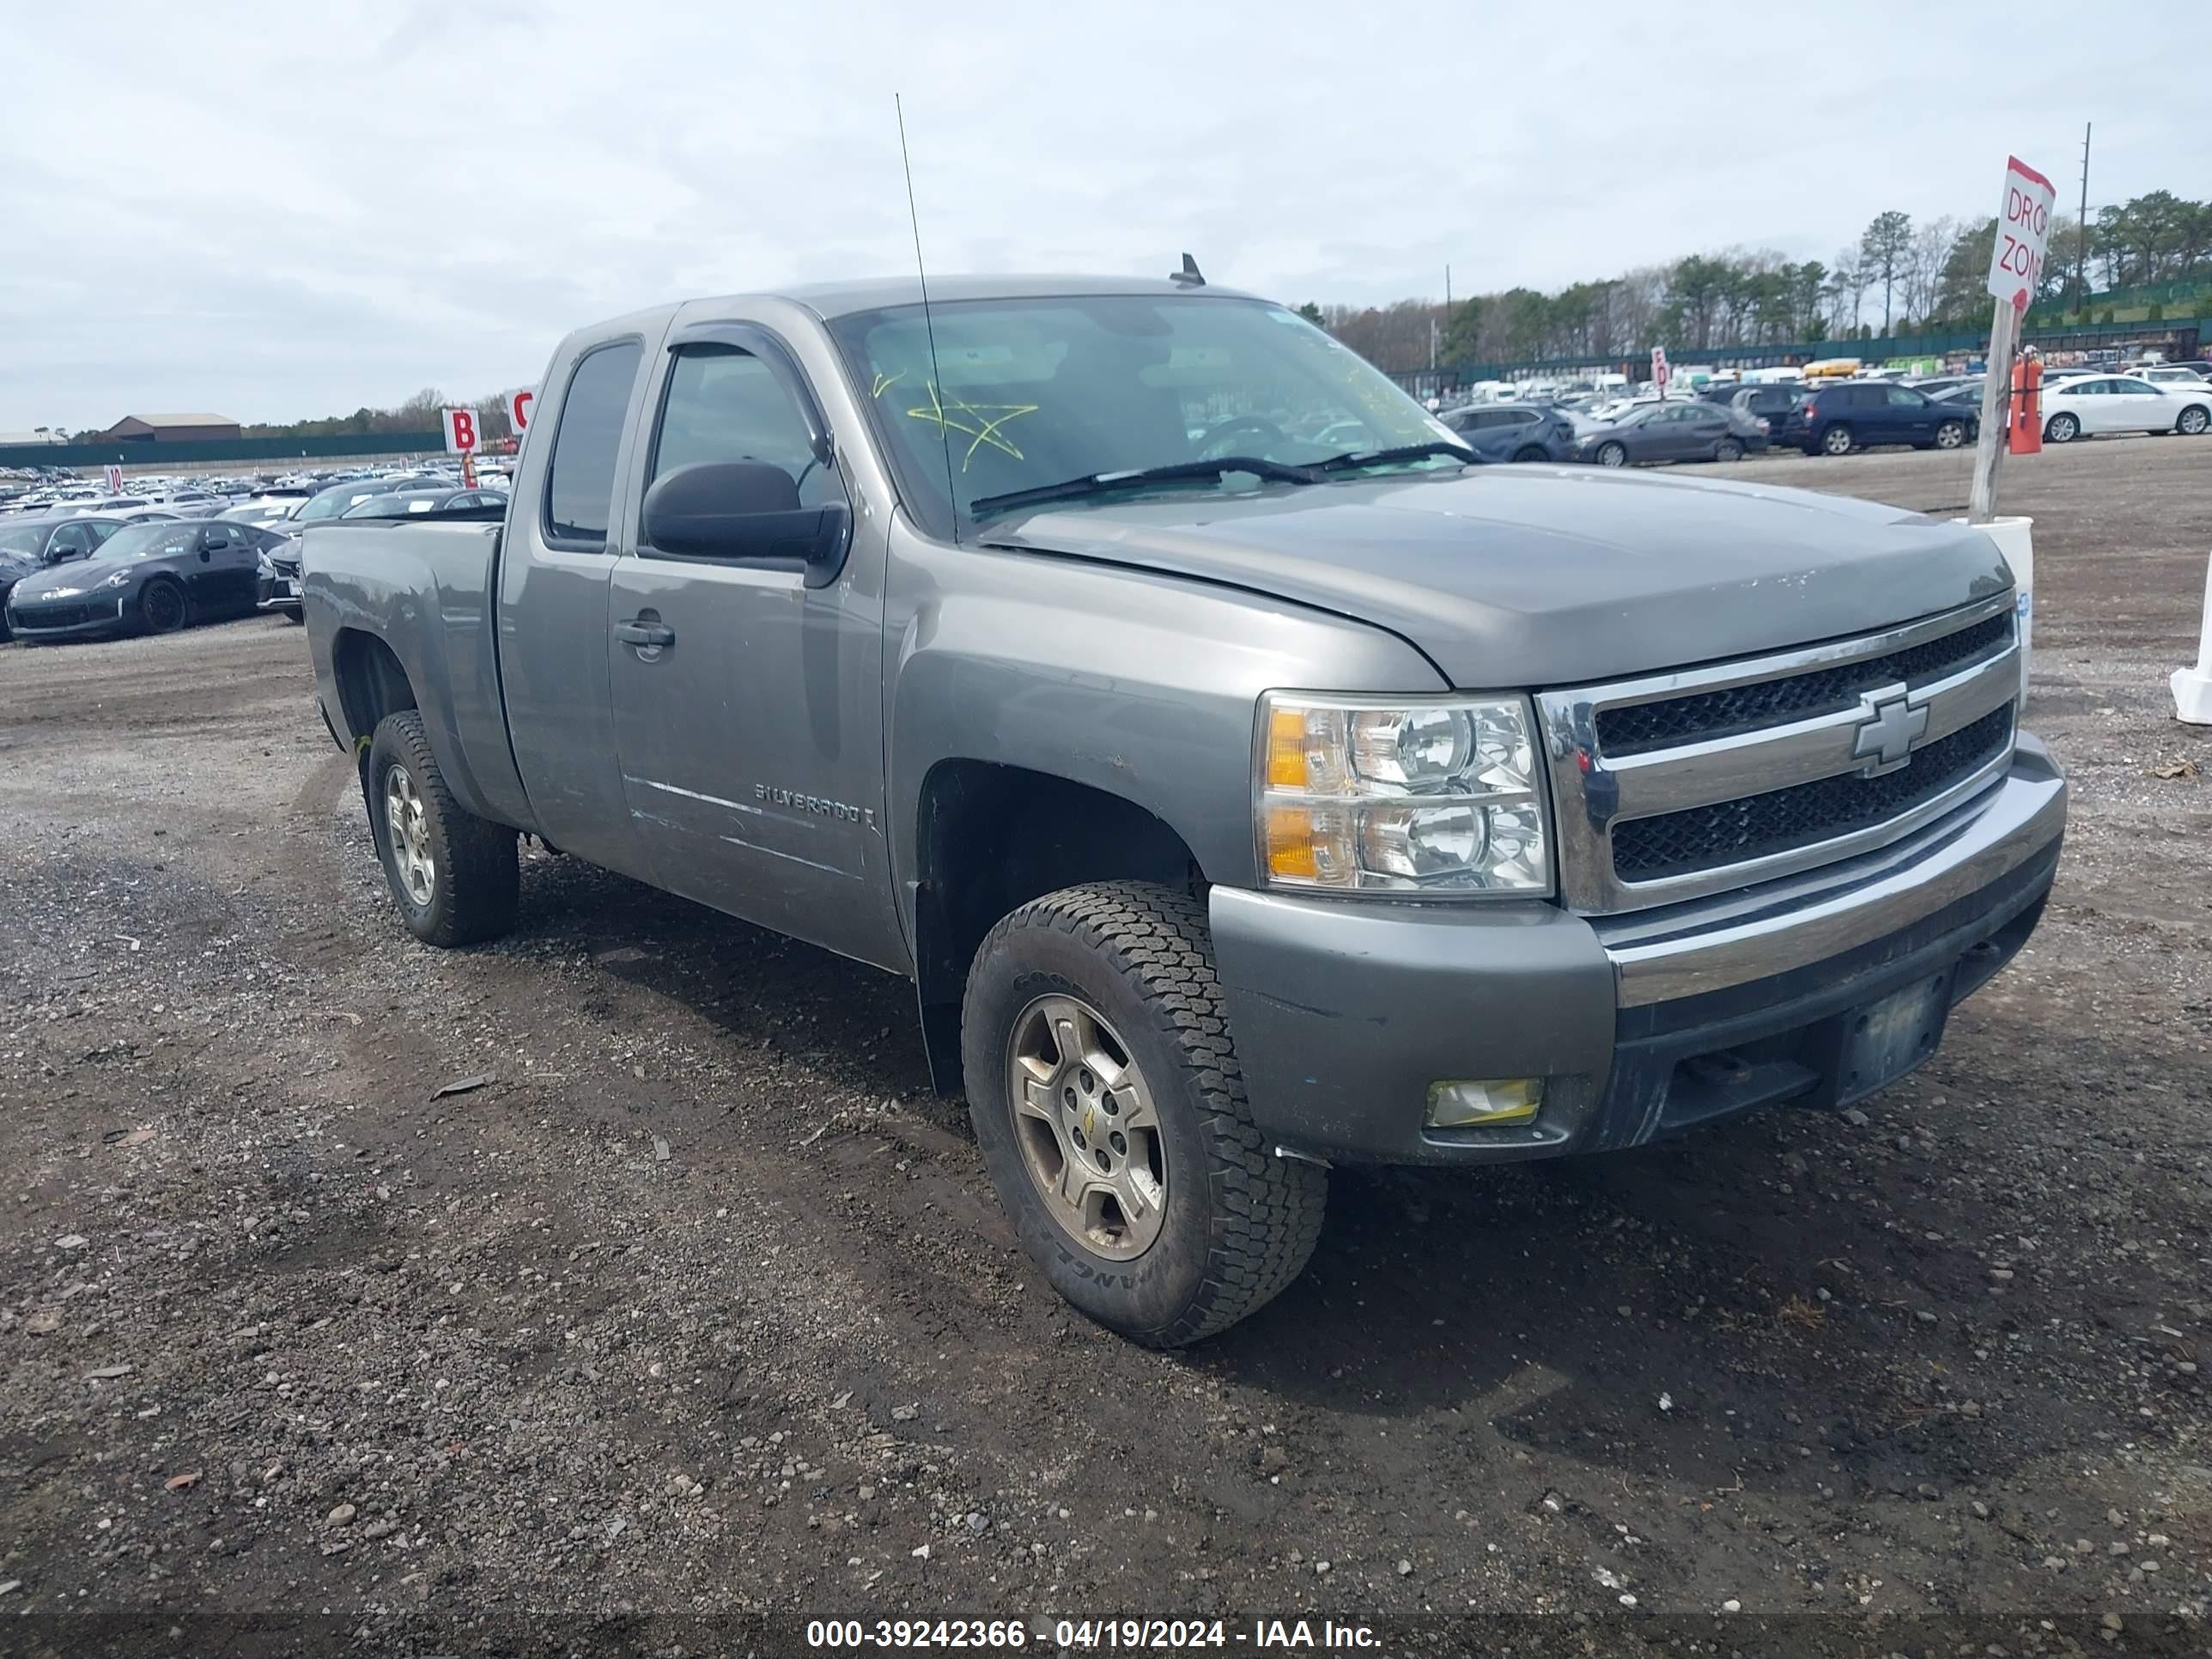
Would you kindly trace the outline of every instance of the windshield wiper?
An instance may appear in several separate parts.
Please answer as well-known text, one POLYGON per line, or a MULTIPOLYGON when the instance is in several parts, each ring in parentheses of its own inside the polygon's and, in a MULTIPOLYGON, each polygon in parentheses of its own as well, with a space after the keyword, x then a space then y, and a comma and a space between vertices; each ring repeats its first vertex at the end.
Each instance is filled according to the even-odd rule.
POLYGON ((1085 497, 1126 487, 1188 479, 1218 478, 1230 473, 1249 473, 1270 482, 1310 484, 1320 482, 1316 469, 1252 457, 1227 457, 1219 459, 1165 465, 1146 468, 1085 475, 1056 483, 978 498, 969 503, 969 514, 978 515, 1012 508, 1085 497))
POLYGON ((1480 465, 1480 457, 1465 444, 1434 441, 1426 442, 1367 452, 1347 452, 1316 464, 1316 471, 1330 472, 1410 461, 1434 456, 1452 456, 1469 465, 1480 465))

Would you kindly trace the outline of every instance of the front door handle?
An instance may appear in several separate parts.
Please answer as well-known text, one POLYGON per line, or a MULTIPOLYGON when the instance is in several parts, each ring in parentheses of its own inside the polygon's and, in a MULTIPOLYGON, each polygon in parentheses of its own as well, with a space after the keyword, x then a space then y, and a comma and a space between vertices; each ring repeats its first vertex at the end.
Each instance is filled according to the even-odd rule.
POLYGON ((655 647, 671 646, 676 641, 674 630, 664 623, 638 619, 617 624, 615 631, 617 639, 626 644, 641 647, 655 647))

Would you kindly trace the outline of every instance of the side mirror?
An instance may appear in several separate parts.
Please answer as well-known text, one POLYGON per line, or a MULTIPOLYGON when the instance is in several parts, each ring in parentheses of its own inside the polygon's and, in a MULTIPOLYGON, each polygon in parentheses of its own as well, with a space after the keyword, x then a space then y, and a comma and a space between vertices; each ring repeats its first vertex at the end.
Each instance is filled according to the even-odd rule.
POLYGON ((670 555, 760 564, 805 571, 807 586, 826 586, 840 570, 851 538, 851 512, 843 503, 803 507, 795 480, 780 467, 759 462, 695 463, 659 478, 646 494, 643 513, 644 538, 653 549, 670 555))

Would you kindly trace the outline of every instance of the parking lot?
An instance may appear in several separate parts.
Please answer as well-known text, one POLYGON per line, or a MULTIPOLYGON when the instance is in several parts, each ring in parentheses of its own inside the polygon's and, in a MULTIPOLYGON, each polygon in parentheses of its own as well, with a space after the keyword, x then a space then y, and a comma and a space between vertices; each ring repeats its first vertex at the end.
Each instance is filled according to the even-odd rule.
MULTIPOLYGON (((441 1651, 725 1651, 795 1615, 1336 1616, 1442 1648, 1512 1609, 1516 1650, 1620 1651, 1608 1631, 1774 1651, 1852 1650, 2203 1651, 2212 1561, 2212 736, 2173 723, 2166 675, 2193 657, 2212 521, 2212 449, 2175 437, 2088 442, 2008 464, 2005 505, 2038 521, 2033 727, 2052 742, 2075 785, 2070 842, 2045 924, 2013 969, 1960 1011, 1937 1059, 1853 1115, 1771 1111, 1632 1155, 1454 1176, 1340 1173, 1313 1267, 1260 1315, 1186 1355, 1148 1353, 1083 1323, 1039 1281, 999 1213, 960 1108, 930 1096, 907 985, 554 856, 526 858, 521 928, 498 946, 443 955, 414 945, 392 919, 351 769, 316 719, 302 631, 270 618, 103 645, 0 648, 0 1648, 173 1652, 173 1626, 399 1650, 436 1626, 441 1651)), ((1971 456, 1928 452, 1694 468, 1962 514, 1971 456)))

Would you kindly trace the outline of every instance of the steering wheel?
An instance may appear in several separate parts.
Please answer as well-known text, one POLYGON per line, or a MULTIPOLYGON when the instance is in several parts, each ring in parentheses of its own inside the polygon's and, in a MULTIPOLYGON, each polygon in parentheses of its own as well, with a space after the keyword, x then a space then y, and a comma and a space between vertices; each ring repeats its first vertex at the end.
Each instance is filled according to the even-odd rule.
POLYGON ((1286 441, 1286 435, 1278 425, 1264 417, 1249 415, 1226 419, 1208 428, 1197 441, 1196 449, 1200 459, 1212 459, 1211 453, 1222 439, 1239 430, 1248 430, 1258 433, 1265 441, 1277 443, 1286 441))

